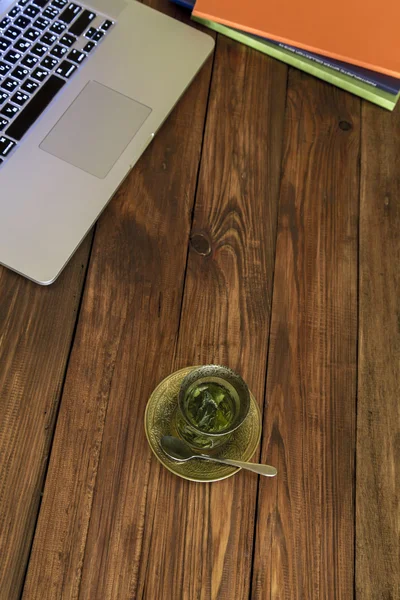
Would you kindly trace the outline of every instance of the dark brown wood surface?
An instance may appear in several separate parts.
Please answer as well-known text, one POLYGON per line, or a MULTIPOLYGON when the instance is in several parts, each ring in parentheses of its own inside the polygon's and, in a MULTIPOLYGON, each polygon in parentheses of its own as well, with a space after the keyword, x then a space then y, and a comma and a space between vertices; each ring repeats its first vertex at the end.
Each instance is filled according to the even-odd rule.
POLYGON ((383 114, 374 107, 364 105, 363 112, 361 179, 360 261, 360 298, 359 352, 356 489, 356 588, 358 597, 367 600, 394 600, 400 597, 400 293, 400 111, 396 110, 395 115, 383 114))
MULTIPOLYGON (((93 238, 87 239, 55 285, 42 289, 1 268, 0 274, 0 600, 75 599, 100 600, 294 600, 400 600, 400 493, 399 489, 400 287, 400 110, 389 113, 218 35, 213 54, 100 219, 93 238), (142 422, 147 399, 157 383, 171 371, 189 364, 224 362, 244 375, 263 413, 263 438, 254 458, 278 466, 278 478, 271 480, 245 472, 213 485, 183 481, 161 467, 147 445, 142 422)), ((164 0, 152 0, 151 5, 187 22, 186 14, 164 0)))
POLYGON ((318 599, 350 599, 353 593, 354 539, 354 465, 356 398, 357 330, 357 259, 359 194, 360 105, 358 101, 296 71, 290 72, 285 123, 285 143, 280 200, 274 284, 274 293, 266 393, 268 405, 264 415, 263 460, 276 465, 279 472, 272 489, 269 481, 260 481, 253 581, 253 598, 318 599))
POLYGON ((92 236, 89 235, 56 283, 48 288, 37 286, 0 266, 0 596, 1 600, 11 600, 18 598, 23 582, 36 522, 40 499, 58 407, 80 301, 92 236))
MULTIPOLYGON (((217 44, 199 182, 197 193, 178 342, 174 368, 207 363, 227 364, 240 371, 262 407, 272 292, 272 284, 286 84, 286 68, 221 36, 217 44), (257 82, 261 79, 273 93, 260 96, 257 82), (226 115, 223 121, 220 116, 223 111, 226 115), (227 71, 235 76, 226 77, 227 71), (276 148, 271 156, 270 147, 276 148)), ((148 505, 152 527, 146 536, 141 564, 137 597, 158 598, 173 597, 178 589, 182 598, 249 598, 252 551, 258 478, 247 472, 220 483, 199 485, 179 480, 157 466, 157 475, 150 479, 148 505)))

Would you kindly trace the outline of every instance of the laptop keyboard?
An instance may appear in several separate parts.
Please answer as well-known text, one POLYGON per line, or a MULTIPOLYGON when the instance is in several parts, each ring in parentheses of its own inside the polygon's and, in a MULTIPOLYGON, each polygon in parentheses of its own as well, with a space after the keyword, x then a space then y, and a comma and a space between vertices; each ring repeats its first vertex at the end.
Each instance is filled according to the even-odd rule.
POLYGON ((61 89, 86 61, 114 24, 112 20, 93 12, 81 5, 67 0, 20 0, 0 20, 0 168, 16 148, 24 136, 61 89))

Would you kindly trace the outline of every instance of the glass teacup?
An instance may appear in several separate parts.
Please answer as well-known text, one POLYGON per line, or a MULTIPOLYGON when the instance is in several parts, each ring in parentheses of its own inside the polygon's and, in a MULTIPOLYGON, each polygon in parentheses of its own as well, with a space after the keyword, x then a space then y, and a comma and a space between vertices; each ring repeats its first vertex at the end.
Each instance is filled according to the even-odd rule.
POLYGON ((239 375, 227 367, 216 365, 206 365, 193 369, 183 380, 179 392, 175 423, 178 435, 186 441, 194 448, 203 452, 218 449, 229 440, 233 432, 238 429, 245 419, 249 411, 250 405, 250 395, 247 385, 239 375))

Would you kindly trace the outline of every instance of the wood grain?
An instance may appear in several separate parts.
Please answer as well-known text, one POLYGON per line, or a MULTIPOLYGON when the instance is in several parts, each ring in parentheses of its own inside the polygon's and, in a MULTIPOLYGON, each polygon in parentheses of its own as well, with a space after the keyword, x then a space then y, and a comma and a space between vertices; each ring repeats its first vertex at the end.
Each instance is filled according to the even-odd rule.
POLYGON ((398 107, 393 115, 365 103, 363 111, 362 156, 361 181, 360 275, 359 361, 357 430, 356 563, 356 583, 357 597, 361 600, 394 600, 400 597, 400 407, 399 400, 400 378, 400 157, 399 149, 400 131, 400 111, 398 107))
POLYGON ((0 516, 0 600, 12 600, 19 598, 36 521, 43 481, 53 434, 58 405, 79 305, 92 236, 90 234, 60 277, 51 287, 41 287, 1 267, 0 268, 0 516))
POLYGON ((27 599, 84 598, 95 600, 134 598, 139 560, 147 512, 147 488, 152 456, 146 441, 143 424, 146 402, 157 382, 171 371, 179 321, 192 208, 200 154, 212 62, 209 61, 188 91, 99 221, 77 335, 60 410, 44 496, 23 597, 27 599))
MULTIPOLYGON (((218 37, 207 124, 195 210, 175 368, 191 364, 223 363, 239 371, 247 381, 262 407, 271 300, 286 84, 286 66, 222 37, 218 37), (264 90, 260 95, 260 81, 264 90)), ((201 485, 181 480, 154 464, 149 486, 143 552, 140 566, 137 598, 156 599, 246 599, 249 595, 257 485, 257 477, 245 471, 223 482, 201 485)))
POLYGON ((355 98, 291 69, 289 81, 285 135, 285 151, 280 199, 271 331, 266 396, 268 406, 265 412, 262 461, 278 466, 278 475, 273 484, 260 478, 252 595, 253 599, 306 600, 349 599, 353 597, 354 537, 354 472, 357 340, 357 263, 359 172, 360 104, 355 98))
MULTIPOLYGON (((398 600, 400 596, 400 412, 398 398, 400 375, 400 108, 392 114, 363 102, 343 92, 291 69, 286 97, 287 67, 221 36, 217 43, 214 66, 209 61, 99 221, 81 308, 80 302, 91 241, 87 239, 56 284, 44 289, 0 268, 0 600, 77 598, 91 600, 398 600), (201 485, 179 479, 161 467, 149 450, 143 428, 144 407, 154 386, 171 371, 192 363, 226 363, 243 375, 264 411, 262 445, 255 458, 279 467, 274 481, 242 472, 223 482, 201 485), (51 456, 42 504, 41 498, 50 450, 51 456), (33 538, 29 569, 22 589, 33 538)), ((148 4, 187 22, 186 13, 163 0, 146 0, 148 4)))

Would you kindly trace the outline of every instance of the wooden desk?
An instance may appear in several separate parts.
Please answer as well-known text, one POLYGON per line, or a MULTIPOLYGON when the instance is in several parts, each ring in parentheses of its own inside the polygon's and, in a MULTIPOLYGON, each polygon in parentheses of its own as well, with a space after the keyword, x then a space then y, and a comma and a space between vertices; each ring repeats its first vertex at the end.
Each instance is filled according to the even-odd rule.
MULTIPOLYGON (((90 600, 295 599, 399 600, 400 356, 400 109, 391 114, 220 36, 216 50, 57 282, 49 288, 39 287, 2 268, 0 272, 0 600, 77 598, 90 600), (176 368, 199 363, 224 363, 241 372, 264 413, 262 443, 254 458, 278 466, 278 478, 268 481, 245 471, 216 484, 197 484, 178 479, 160 466, 147 445, 143 424, 146 401, 157 383, 176 368)), ((164 0, 153 0, 158 8, 184 20, 184 14, 164 0)))

